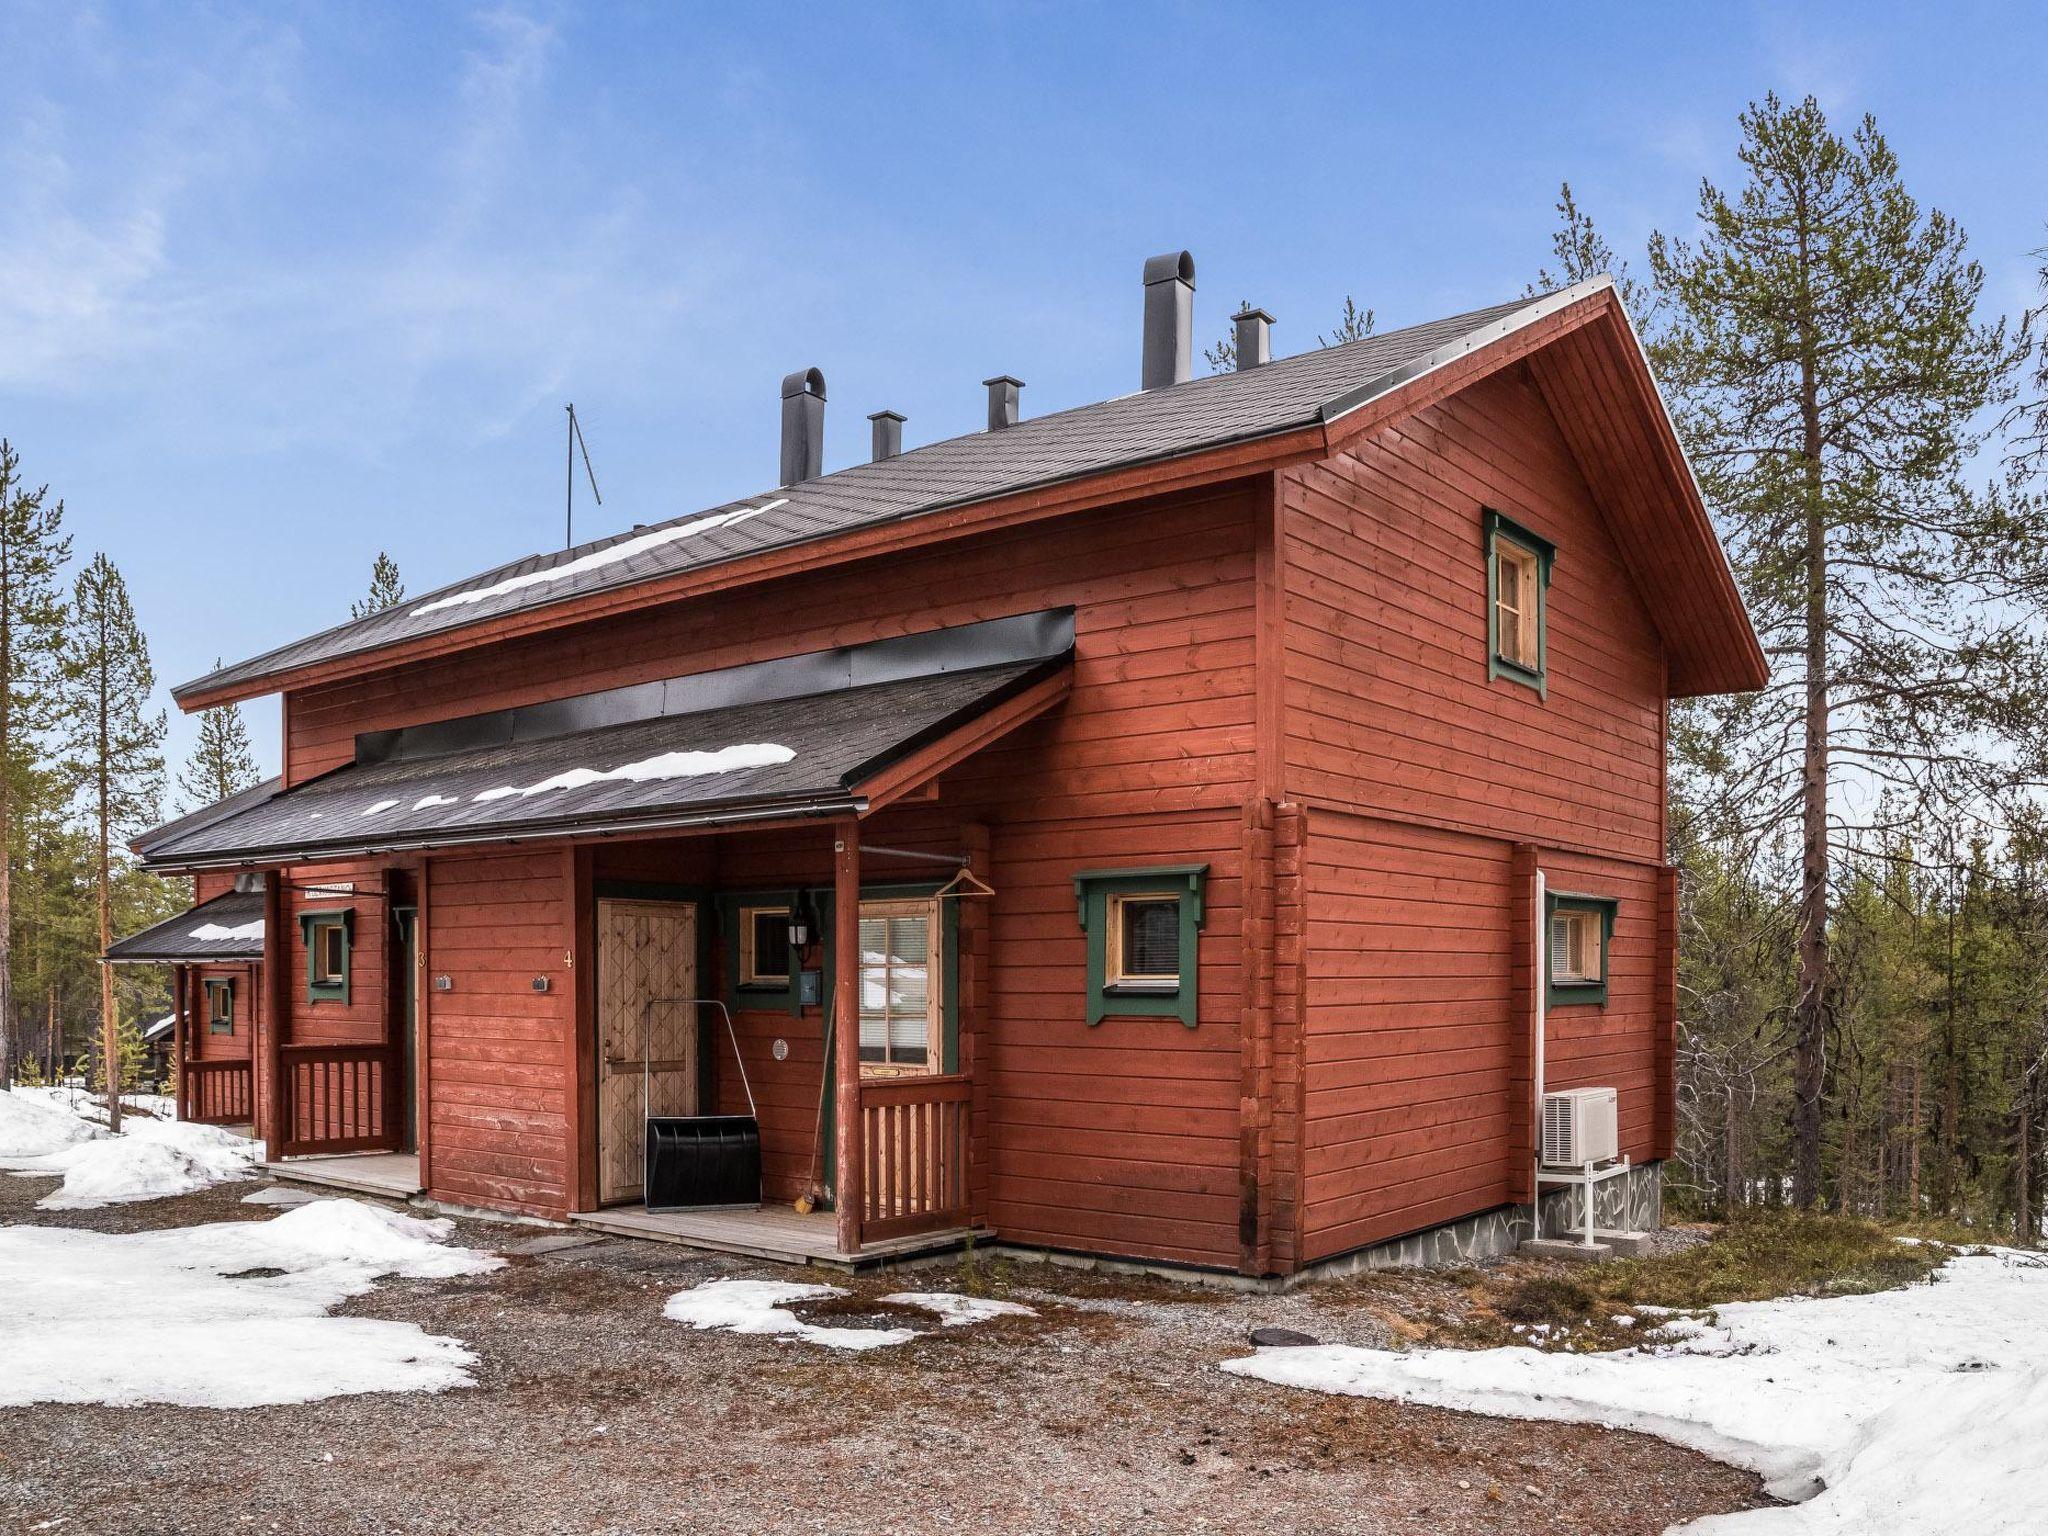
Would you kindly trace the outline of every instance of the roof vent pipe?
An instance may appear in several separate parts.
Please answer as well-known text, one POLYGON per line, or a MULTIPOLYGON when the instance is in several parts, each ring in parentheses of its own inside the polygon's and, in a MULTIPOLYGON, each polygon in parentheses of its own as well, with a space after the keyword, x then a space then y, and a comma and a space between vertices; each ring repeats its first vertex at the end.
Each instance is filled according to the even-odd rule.
POLYGON ((1235 365, 1238 372, 1258 367, 1270 362, 1270 329, 1274 319, 1265 311, 1248 306, 1233 317, 1235 365))
POLYGON ((1024 382, 1009 375, 1000 375, 982 381, 988 391, 987 427, 991 432, 1016 425, 1019 419, 1019 394, 1024 382))
POLYGON ((781 383, 782 403, 780 485, 791 486, 817 477, 822 473, 825 382, 821 371, 814 367, 786 375, 781 383))
POLYGON ((1191 376, 1192 350, 1192 302, 1195 280, 1193 259, 1187 251, 1157 255, 1144 263, 1144 308, 1141 388, 1146 390, 1186 382, 1191 376))
POLYGON ((895 457, 902 451, 902 426, 907 417, 890 410, 882 410, 868 416, 871 426, 871 462, 878 462, 895 457))

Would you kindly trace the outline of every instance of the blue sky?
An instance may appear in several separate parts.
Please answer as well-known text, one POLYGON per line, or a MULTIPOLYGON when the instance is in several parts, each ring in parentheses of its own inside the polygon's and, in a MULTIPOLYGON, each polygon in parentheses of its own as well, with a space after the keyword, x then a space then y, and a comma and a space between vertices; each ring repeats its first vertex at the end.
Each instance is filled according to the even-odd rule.
MULTIPOLYGON (((1918 196, 1961 219, 2005 311, 2035 301, 2029 251, 2048 240, 2048 13, 2031 6, 1573 7, 1447 7, 973 4, 733 7, 608 4, 111 6, 0 1, 0 430, 65 501, 78 550, 105 549, 126 572, 164 684, 340 621, 384 548, 417 592, 561 540, 563 401, 577 402, 607 501, 579 504, 579 537, 678 515, 774 484, 779 376, 814 363, 828 375, 828 468, 863 457, 868 411, 903 410, 911 444, 978 427, 986 375, 1021 376, 1027 415, 1126 391, 1136 384, 1141 259, 1180 246, 1196 254, 1198 333, 1207 339, 1244 296, 1277 315, 1276 351, 1309 347, 1351 294, 1388 328, 1514 295, 1546 257, 1558 181, 1569 179, 1619 250, 1635 254, 1652 228, 1687 232, 1701 176, 1732 180, 1736 113, 1763 90, 1816 94, 1841 123, 1874 111, 1918 196)), ((273 704, 250 712, 266 767, 278 756, 273 704)), ((183 760, 192 726, 173 712, 172 756, 183 760)))

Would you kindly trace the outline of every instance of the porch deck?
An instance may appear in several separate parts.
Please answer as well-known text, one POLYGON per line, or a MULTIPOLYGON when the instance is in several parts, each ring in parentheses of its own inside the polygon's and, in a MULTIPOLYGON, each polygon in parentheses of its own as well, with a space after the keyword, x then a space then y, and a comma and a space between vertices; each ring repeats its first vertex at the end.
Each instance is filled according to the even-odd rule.
POLYGON ((263 1162, 258 1166, 282 1182, 363 1193, 406 1201, 423 1192, 418 1156, 386 1152, 297 1157, 263 1162))
POLYGON ((838 1251, 835 1218, 827 1211, 804 1215, 785 1205, 657 1212, 630 1205, 570 1215, 573 1224, 614 1235, 671 1242, 688 1247, 794 1265, 817 1265, 848 1270, 946 1252, 988 1234, 961 1227, 864 1244, 858 1257, 849 1258, 838 1251))

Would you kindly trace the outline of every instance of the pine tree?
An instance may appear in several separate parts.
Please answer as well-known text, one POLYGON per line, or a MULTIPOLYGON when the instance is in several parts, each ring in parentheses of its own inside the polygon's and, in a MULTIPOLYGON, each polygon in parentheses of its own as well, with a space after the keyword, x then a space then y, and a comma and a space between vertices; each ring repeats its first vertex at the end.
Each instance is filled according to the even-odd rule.
POLYGON ((18 480, 19 459, 9 442, 0 438, 0 1092, 12 1079, 16 1022, 13 953, 13 877, 18 841, 15 835, 16 806, 31 787, 38 736, 53 724, 52 705, 64 616, 57 575, 69 556, 69 540, 61 534, 63 503, 49 501, 47 485, 30 490, 18 480))
POLYGON ((1830 883, 1852 805, 1836 794, 1846 777, 1887 790, 1908 814, 1978 805, 2048 762, 2042 645, 2021 606, 2032 539, 2020 539, 2007 505, 1963 481, 1988 409, 2007 399, 2025 339, 1975 317, 1983 277, 1957 224, 1907 194, 1895 158, 1870 117, 1844 141, 1811 98, 1789 107, 1772 95, 1742 114, 1744 185, 1732 196, 1703 184, 1698 244, 1654 235, 1650 266, 1669 323, 1655 350, 1705 489, 1719 517, 1775 675, 1764 692, 1718 705, 1688 728, 1728 766, 1729 809, 1763 835, 1798 828, 1797 990, 1792 1011, 1792 1191, 1802 1207, 1821 1196, 1823 1099, 1831 1001, 1830 883))
POLYGON ((1553 292, 1605 274, 1613 279, 1617 296, 1639 328, 1646 328, 1651 316, 1651 296, 1631 273, 1627 261, 1618 257, 1590 218, 1579 206, 1569 182, 1561 184, 1555 208, 1560 222, 1552 237, 1552 254, 1557 268, 1539 267, 1536 282, 1525 288, 1525 295, 1532 297, 1553 292))
POLYGON ((205 710, 200 714, 197 742, 177 783, 191 810, 216 804, 254 785, 260 778, 246 724, 237 705, 223 705, 205 710))
POLYGON ((351 613, 353 619, 361 619, 395 605, 405 599, 406 593, 397 564, 381 550, 374 561, 370 589, 365 598, 352 604, 351 613))
MULTIPOLYGON (((104 554, 96 554, 75 582, 63 664, 68 764, 92 825, 99 953, 111 944, 114 891, 114 844, 154 820, 162 790, 165 715, 146 713, 156 678, 122 576, 104 554)), ((112 967, 100 965, 101 1047, 105 1060, 121 1060, 112 967)), ((109 1124, 118 1131, 120 1116, 118 1091, 109 1090, 109 1124)))

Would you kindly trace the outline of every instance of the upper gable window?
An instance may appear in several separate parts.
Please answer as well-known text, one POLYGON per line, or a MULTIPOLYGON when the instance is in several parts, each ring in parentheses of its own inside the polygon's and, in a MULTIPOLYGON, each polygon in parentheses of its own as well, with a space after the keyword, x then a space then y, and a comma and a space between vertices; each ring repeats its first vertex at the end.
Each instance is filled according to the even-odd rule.
POLYGON ((1488 612, 1489 680, 1504 676, 1543 692, 1547 691, 1547 594, 1555 551, 1553 545, 1489 508, 1483 512, 1488 581, 1488 612))

